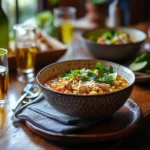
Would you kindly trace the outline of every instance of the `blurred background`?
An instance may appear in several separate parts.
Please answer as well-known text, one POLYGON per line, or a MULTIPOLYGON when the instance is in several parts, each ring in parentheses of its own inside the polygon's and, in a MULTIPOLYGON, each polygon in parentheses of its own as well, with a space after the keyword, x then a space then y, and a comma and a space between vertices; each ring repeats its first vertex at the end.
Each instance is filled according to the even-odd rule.
POLYGON ((77 12, 77 19, 85 17, 88 17, 89 21, 96 24, 102 25, 106 25, 110 24, 110 26, 115 26, 115 22, 113 25, 112 20, 109 24, 108 18, 110 20, 115 18, 109 18, 110 17, 115 17, 112 15, 116 15, 117 19, 119 20, 117 25, 128 25, 135 24, 142 21, 147 20, 150 18, 150 1, 148 0, 137 0, 139 1, 133 0, 75 0, 77 1, 71 0, 2 0, 2 4, 6 14, 9 20, 9 27, 10 31, 11 31, 14 24, 18 23, 22 23, 28 19, 34 17, 36 17, 38 13, 48 10, 51 13, 55 7, 65 6, 71 6, 76 8, 77 12), (117 13, 117 16, 116 14, 112 13, 117 13))
MULTIPOLYGON (((1 0, 1 5, 6 16, 9 22, 6 21, 5 26, 9 26, 9 41, 14 40, 14 35, 13 26, 16 24, 29 22, 27 23, 35 23, 41 30, 46 32, 49 36, 53 37, 66 44, 68 44, 61 40, 57 33, 58 29, 55 25, 55 21, 56 17, 54 15, 54 8, 63 7, 73 7, 76 9, 75 20, 73 25, 75 30, 87 30, 92 29, 98 27, 110 27, 127 26, 131 26, 143 22, 150 20, 150 0, 137 0, 139 1, 133 0, 1 0)), ((4 17, 0 17, 0 21, 2 21, 4 17)), ((0 28, 2 31, 2 24, 0 28)), ((148 31, 145 32, 148 33, 148 31)), ((70 28, 71 30, 71 25, 70 28)))

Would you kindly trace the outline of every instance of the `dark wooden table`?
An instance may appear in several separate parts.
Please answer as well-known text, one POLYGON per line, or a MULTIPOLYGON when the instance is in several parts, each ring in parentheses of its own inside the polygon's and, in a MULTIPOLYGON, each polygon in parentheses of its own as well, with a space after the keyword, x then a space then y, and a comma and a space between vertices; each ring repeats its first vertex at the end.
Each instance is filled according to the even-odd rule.
MULTIPOLYGON (((16 72, 10 72, 10 81, 7 101, 6 108, 0 110, 0 128, 1 126, 0 135, 0 150, 46 150, 57 150, 76 149, 74 150, 81 149, 88 149, 92 150, 99 149, 124 149, 122 148, 127 149, 128 144, 132 146, 135 137, 138 137, 139 133, 136 133, 124 139, 120 139, 116 141, 113 141, 100 143, 88 145, 89 144, 83 145, 78 144, 74 145, 65 145, 58 143, 53 142, 42 137, 34 133, 22 122, 17 123, 13 124, 11 118, 13 113, 12 113, 11 109, 14 105, 20 96, 24 86, 24 84, 20 83, 16 80, 16 72), (124 146, 119 146, 122 144, 124 146)), ((144 117, 145 119, 148 115, 150 110, 150 83, 146 83, 142 85, 135 85, 135 86, 131 95, 131 97, 134 101, 138 103, 141 108, 144 117)), ((83 46, 78 43, 73 45, 73 49, 68 51, 66 55, 61 59, 60 60, 64 59, 85 58, 91 58, 91 55, 85 52, 80 46, 81 46, 83 46)), ((148 27, 148 23, 141 23, 134 27, 141 29, 146 32, 147 32, 148 27)), ((134 145, 136 143, 137 143, 135 139, 134 145)))

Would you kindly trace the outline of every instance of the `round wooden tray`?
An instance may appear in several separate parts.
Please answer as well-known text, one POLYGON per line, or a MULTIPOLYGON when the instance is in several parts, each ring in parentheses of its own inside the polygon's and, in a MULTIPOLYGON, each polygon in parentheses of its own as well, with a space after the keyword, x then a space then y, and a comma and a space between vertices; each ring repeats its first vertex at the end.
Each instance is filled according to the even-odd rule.
POLYGON ((124 106, 119 109, 110 119, 90 128, 86 129, 83 133, 79 134, 64 134, 46 131, 39 128, 28 122, 26 122, 26 125, 34 132, 48 139, 55 141, 71 143, 82 142, 82 143, 91 142, 96 142, 109 140, 116 139, 121 137, 126 136, 130 134, 134 131, 136 130, 140 123, 141 115, 141 111, 139 107, 133 100, 129 99, 128 99, 124 106))

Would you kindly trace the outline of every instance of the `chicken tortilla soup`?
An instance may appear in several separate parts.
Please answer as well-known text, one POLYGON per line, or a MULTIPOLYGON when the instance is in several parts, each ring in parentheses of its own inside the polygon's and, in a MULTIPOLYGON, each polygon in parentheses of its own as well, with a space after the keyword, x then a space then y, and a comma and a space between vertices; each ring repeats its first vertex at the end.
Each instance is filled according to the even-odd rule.
POLYGON ((97 62, 95 68, 96 69, 88 69, 82 68, 84 69, 69 70, 62 74, 58 75, 54 78, 49 80, 44 84, 46 88, 51 89, 58 92, 63 93, 69 94, 84 95, 91 95, 104 94, 113 92, 124 89, 125 88, 129 86, 129 82, 123 77, 116 72, 115 73, 112 66, 111 66, 108 68, 104 67, 100 62, 97 62))

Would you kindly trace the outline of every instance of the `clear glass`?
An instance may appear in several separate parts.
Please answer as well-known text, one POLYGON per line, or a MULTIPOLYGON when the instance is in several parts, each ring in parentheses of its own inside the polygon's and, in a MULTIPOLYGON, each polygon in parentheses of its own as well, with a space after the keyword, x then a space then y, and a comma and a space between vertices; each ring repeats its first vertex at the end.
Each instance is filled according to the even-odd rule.
POLYGON ((6 49, 0 48, 0 107, 4 107, 7 97, 8 85, 8 51, 6 49))
MULTIPOLYGON (((36 15, 38 8, 38 0, 18 0, 19 4, 19 22, 24 22, 28 19, 34 17, 36 15)), ((15 3, 16 0, 2 0, 2 5, 7 16, 9 20, 9 23, 10 31, 12 31, 13 27, 15 24, 16 20, 16 16, 15 12, 16 8, 15 3)))
MULTIPOLYGON (((144 47, 147 51, 150 51, 150 40, 148 40, 145 44, 144 47)), ((150 26, 149 24, 147 33, 148 39, 150 39, 150 26)))
POLYGON ((7 121, 7 116, 6 107, 1 107, 0 110, 0 136, 5 135, 6 132, 5 131, 8 126, 7 125, 8 119, 7 121))
POLYGON ((54 13, 55 19, 54 24, 57 29, 58 33, 58 37, 60 41, 61 41, 65 44, 70 44, 72 41, 73 37, 74 25, 73 26, 76 16, 76 9, 72 7, 58 7, 60 8, 56 8, 54 9, 54 13))
POLYGON ((15 32, 15 48, 16 54, 17 72, 17 77, 20 82, 34 82, 35 80, 34 70, 35 68, 36 50, 36 27, 35 25, 31 25, 19 24, 14 26, 15 32))

